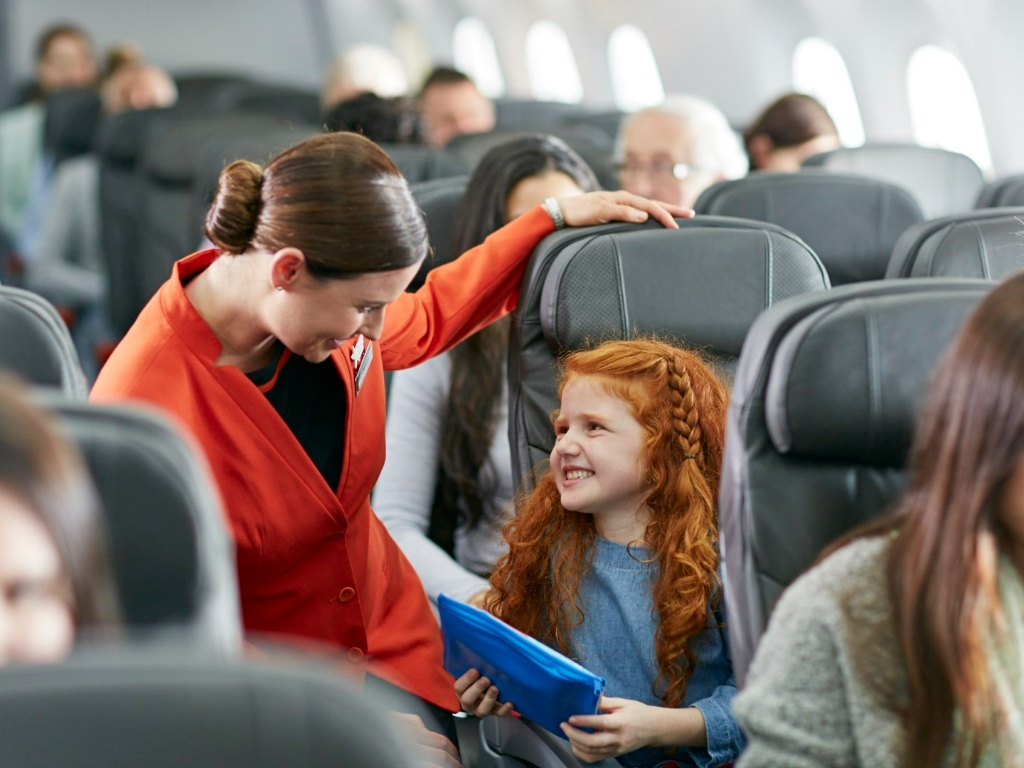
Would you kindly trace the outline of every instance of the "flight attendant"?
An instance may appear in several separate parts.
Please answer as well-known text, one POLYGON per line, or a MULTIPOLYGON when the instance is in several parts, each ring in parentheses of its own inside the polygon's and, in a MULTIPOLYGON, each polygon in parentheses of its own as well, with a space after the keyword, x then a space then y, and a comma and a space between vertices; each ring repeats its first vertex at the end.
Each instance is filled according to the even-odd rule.
POLYGON ((654 218, 669 228, 691 212, 621 192, 598 192, 536 206, 451 264, 437 269, 418 293, 403 293, 430 249, 423 217, 397 167, 378 146, 354 133, 334 133, 314 137, 284 152, 265 168, 242 160, 224 169, 205 231, 216 247, 182 259, 107 362, 92 392, 93 401, 139 399, 170 411, 200 441, 219 483, 236 543, 243 616, 247 630, 310 639, 339 649, 340 664, 409 693, 434 708, 442 731, 450 732, 450 713, 460 706, 443 666, 440 634, 418 577, 369 506, 369 496, 384 462, 385 370, 408 368, 446 350, 515 307, 527 260, 535 245, 557 227, 654 218))

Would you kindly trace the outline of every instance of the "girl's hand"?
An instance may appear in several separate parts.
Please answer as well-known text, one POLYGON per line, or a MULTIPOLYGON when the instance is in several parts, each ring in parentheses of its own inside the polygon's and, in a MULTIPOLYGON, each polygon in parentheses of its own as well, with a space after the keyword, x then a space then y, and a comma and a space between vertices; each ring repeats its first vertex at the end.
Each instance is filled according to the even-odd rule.
POLYGON ((602 697, 598 708, 605 714, 591 715, 573 715, 567 723, 562 723, 561 728, 570 742, 573 754, 585 762, 593 762, 618 756, 652 744, 656 736, 655 723, 655 708, 637 701, 622 698, 602 697), (580 728, 596 729, 592 734, 580 728))
POLYGON ((606 223, 613 221, 644 222, 651 216, 667 228, 679 228, 673 217, 690 218, 694 215, 693 210, 656 201, 623 191, 600 191, 577 196, 557 199, 567 226, 585 226, 606 223))
POLYGON ((415 715, 405 713, 389 712, 390 716, 397 722, 418 753, 421 760, 418 764, 424 768, 462 768, 458 752, 452 743, 445 737, 426 728, 421 718, 415 715))
POLYGON ((455 688, 463 710, 479 717, 484 717, 490 715, 505 716, 511 713, 514 705, 510 702, 498 704, 499 689, 492 685, 488 678, 482 676, 478 670, 470 669, 455 681, 455 688))

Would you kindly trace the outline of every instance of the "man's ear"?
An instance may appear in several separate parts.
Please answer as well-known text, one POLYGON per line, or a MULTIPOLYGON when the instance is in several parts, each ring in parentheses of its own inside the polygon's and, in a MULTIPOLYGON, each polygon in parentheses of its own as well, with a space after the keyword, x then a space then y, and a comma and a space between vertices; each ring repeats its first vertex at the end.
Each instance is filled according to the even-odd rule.
POLYGON ((272 254, 270 276, 273 288, 280 290, 286 290, 294 285, 306 268, 306 262, 304 254, 300 249, 292 247, 285 247, 272 254))

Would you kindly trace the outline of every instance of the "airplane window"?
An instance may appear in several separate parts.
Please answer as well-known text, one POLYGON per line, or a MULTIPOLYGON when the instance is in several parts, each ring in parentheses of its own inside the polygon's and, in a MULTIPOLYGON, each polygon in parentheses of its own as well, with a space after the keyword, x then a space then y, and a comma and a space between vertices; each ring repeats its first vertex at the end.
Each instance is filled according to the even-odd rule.
POLYGON ((661 103, 666 98, 657 63, 646 35, 634 25, 621 25, 614 30, 609 38, 608 51, 612 87, 617 108, 625 112, 630 112, 661 103))
POLYGON ((820 38, 811 37, 801 41, 795 48, 792 65, 792 75, 794 90, 814 96, 826 107, 835 122, 843 146, 859 146, 865 142, 865 134, 856 96, 846 65, 840 52, 831 44, 820 38))
POLYGON ((433 68, 434 62, 428 43, 418 23, 411 18, 406 17, 397 22, 392 33, 393 45, 396 52, 404 64, 414 91, 418 90, 419 86, 433 68))
POLYGON ((583 88, 578 68, 568 37, 560 26, 550 21, 538 21, 529 28, 525 42, 528 80, 533 97, 539 100, 557 101, 569 103, 580 103, 583 98, 583 88))
POLYGON ((961 61, 951 52, 934 45, 927 45, 915 50, 910 59, 907 72, 907 85, 910 113, 915 139, 919 144, 959 152, 972 158, 985 172, 992 172, 992 163, 986 133, 976 95, 969 76, 961 61))
POLYGON ((467 74, 473 79, 480 91, 491 98, 499 97, 505 94, 505 82, 493 39, 482 19, 470 16, 463 18, 456 24, 453 35, 453 54, 455 66, 467 74))

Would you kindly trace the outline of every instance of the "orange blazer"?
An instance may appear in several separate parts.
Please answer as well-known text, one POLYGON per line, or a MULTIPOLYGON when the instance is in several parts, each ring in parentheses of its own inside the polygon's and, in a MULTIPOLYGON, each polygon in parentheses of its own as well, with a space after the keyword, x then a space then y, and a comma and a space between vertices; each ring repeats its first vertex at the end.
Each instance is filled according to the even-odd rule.
POLYGON ((344 648, 347 665, 360 677, 367 669, 434 704, 455 712, 459 707, 452 680, 443 668, 440 632, 416 573, 369 506, 369 496, 384 463, 385 395, 383 371, 410 367, 442 352, 515 308, 528 257, 536 243, 554 229, 551 219, 538 207, 515 221, 460 258, 431 272, 423 289, 403 295, 387 308, 382 338, 373 344, 373 356, 362 389, 355 391, 351 340, 331 354, 348 396, 344 460, 338 488, 330 487, 265 396, 236 366, 215 366, 222 345, 185 296, 183 285, 220 256, 217 250, 201 251, 178 262, 169 281, 152 298, 104 366, 90 396, 96 402, 129 399, 144 400, 170 412, 202 445, 222 494, 236 546, 243 618, 247 630, 298 636, 344 648))

